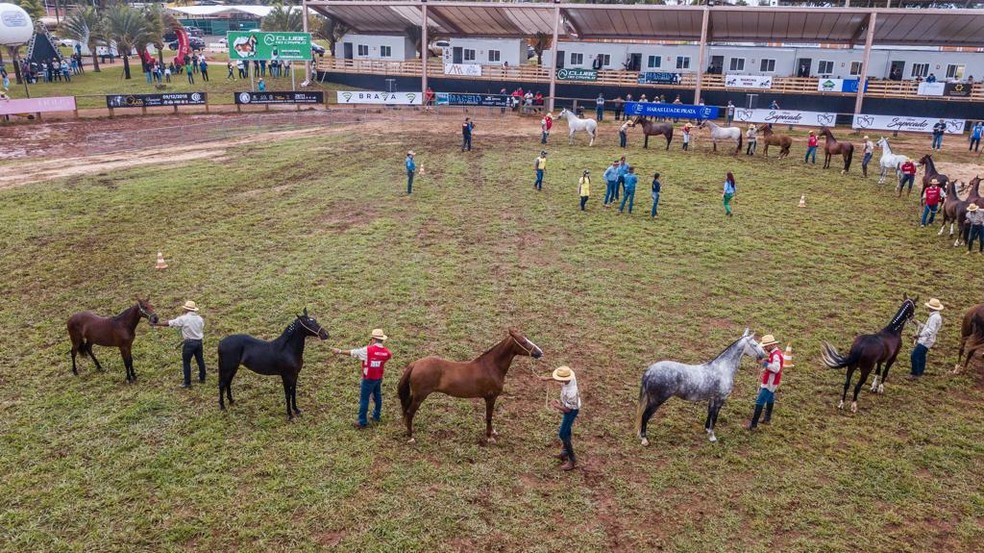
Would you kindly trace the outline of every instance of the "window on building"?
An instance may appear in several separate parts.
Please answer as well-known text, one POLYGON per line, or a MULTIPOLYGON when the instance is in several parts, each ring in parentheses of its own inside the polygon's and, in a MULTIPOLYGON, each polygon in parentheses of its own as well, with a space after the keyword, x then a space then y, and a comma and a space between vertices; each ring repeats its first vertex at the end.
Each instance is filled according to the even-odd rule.
POLYGON ((950 64, 947 66, 946 79, 955 79, 959 80, 962 79, 965 72, 965 66, 963 65, 950 64))
POLYGON ((818 62, 818 74, 824 75, 828 75, 834 73, 834 62, 822 60, 818 62))
POLYGON ((911 77, 924 77, 928 76, 929 72, 929 63, 913 63, 911 70, 911 77))
POLYGON ((369 46, 364 44, 361 44, 357 45, 357 54, 360 56, 368 56, 369 54, 369 46))
POLYGON ((392 47, 390 46, 380 46, 380 57, 392 57, 392 47))
POLYGON ((775 68, 776 60, 774 59, 762 59, 760 65, 760 72, 774 72, 775 68))
POLYGON ((657 68, 661 67, 661 56, 652 55, 648 57, 647 67, 651 68, 657 68))
POLYGON ((472 49, 463 49, 463 57, 464 61, 476 61, 476 50, 472 49))
POLYGON ((600 62, 601 67, 607 67, 611 65, 610 55, 608 54, 598 54, 597 59, 601 61, 600 62))
POLYGON ((745 66, 745 58, 730 58, 730 71, 743 71, 745 66))
POLYGON ((500 62, 501 58, 501 54, 499 50, 488 50, 488 61, 493 63, 500 62))
POLYGON ((570 53, 570 65, 583 65, 583 53, 570 53))
POLYGON ((676 61, 676 69, 689 69, 690 65, 690 57, 684 56, 677 56, 676 61))
POLYGON ((855 61, 851 62, 850 75, 855 76, 860 76, 862 71, 862 62, 855 61))

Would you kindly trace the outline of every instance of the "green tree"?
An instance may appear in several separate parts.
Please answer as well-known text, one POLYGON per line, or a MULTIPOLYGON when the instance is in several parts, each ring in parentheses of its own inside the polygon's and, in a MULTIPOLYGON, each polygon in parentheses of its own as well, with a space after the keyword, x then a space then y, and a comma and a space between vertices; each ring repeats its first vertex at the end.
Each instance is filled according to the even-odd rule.
POLYGON ((315 35, 327 41, 329 45, 329 50, 333 58, 336 54, 336 44, 345 34, 349 32, 349 27, 340 21, 330 16, 327 16, 320 19, 320 23, 316 28, 315 35))
POLYGON ((164 35, 169 31, 180 29, 182 26, 178 20, 171 14, 166 11, 160 4, 150 4, 144 8, 143 14, 147 22, 147 43, 154 45, 157 51, 160 62, 163 67, 164 64, 164 35))
POLYGON ((299 32, 303 31, 303 24, 302 9, 297 9, 293 6, 284 7, 283 5, 277 5, 261 22, 261 28, 263 31, 280 32, 299 32))
POLYGON ((543 52, 547 49, 551 47, 552 35, 542 32, 538 32, 529 41, 530 46, 532 46, 537 57, 537 63, 541 66, 543 65, 542 58, 543 52))
POLYGON ((18 5, 28 13, 32 20, 38 20, 47 14, 42 0, 15 0, 14 3, 18 5))
POLYGON ((61 28, 61 33, 67 38, 73 39, 86 46, 91 53, 94 72, 101 72, 96 51, 98 46, 105 44, 105 21, 100 12, 92 6, 85 6, 77 9, 64 19, 61 28))
POLYGON ((140 11, 125 4, 118 4, 107 10, 106 19, 109 38, 116 43, 116 48, 123 59, 125 79, 131 79, 129 60, 130 55, 135 49, 142 48, 148 43, 148 37, 147 20, 140 11))

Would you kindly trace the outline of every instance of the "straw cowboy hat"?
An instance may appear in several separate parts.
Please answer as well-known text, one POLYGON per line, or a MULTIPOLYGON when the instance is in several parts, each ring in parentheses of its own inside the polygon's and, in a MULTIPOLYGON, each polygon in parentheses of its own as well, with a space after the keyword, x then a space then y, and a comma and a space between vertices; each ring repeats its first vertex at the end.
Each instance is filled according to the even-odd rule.
POLYGON ((762 339, 759 346, 766 347, 772 345, 778 344, 774 336, 770 334, 766 334, 762 339))
POLYGON ((566 366, 560 366, 553 371, 552 376, 553 380, 563 382, 567 382, 573 380, 575 377, 574 371, 566 366))
POLYGON ((869 136, 865 135, 863 138, 863 140, 867 140, 865 141, 869 140, 869 136))
POLYGON ((371 338, 376 339, 382 341, 386 341, 388 338, 384 333, 382 329, 377 328, 372 330, 371 334, 371 338))
POLYGON ((749 127, 750 130, 755 128, 755 124, 750 124, 749 127))
POLYGON ((812 130, 810 131, 809 132, 810 135, 815 135, 815 131, 812 130))
POLYGON ((415 152, 411 150, 410 149, 407 153, 407 155, 412 157, 415 156, 415 152))
POLYGON ((542 150, 540 154, 541 156, 545 156, 547 155, 547 151, 543 150, 542 150))
POLYGON ((194 301, 190 300, 187 300, 183 306, 183 310, 193 312, 197 312, 200 310, 199 309, 194 301))
POLYGON ((978 210, 979 208, 977 204, 971 203, 967 208, 967 212, 974 212, 978 210))
POLYGON ((933 184, 938 185, 939 183, 938 179, 936 178, 932 178, 930 182, 930 184, 933 184))
POLYGON ((936 298, 932 298, 924 304, 928 308, 936 311, 940 311, 944 309, 944 307, 940 300, 936 298))

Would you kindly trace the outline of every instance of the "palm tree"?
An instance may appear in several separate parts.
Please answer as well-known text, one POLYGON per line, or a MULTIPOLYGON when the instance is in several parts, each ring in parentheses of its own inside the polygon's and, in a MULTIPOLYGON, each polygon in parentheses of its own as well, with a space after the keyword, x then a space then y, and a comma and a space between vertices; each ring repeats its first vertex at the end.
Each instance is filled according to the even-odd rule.
POLYGON ((336 44, 343 36, 349 32, 350 28, 340 21, 330 16, 322 18, 315 34, 328 42, 331 55, 335 58, 336 50, 336 44))
POLYGON ((94 72, 101 72, 96 51, 97 47, 105 42, 105 22, 100 12, 92 6, 85 6, 79 8, 70 14, 62 23, 61 31, 66 37, 77 41, 81 44, 85 44, 91 54, 94 72))
POLYGON ((147 43, 154 45, 158 52, 159 59, 162 66, 164 65, 164 36, 168 31, 180 29, 182 26, 178 20, 170 13, 164 10, 160 4, 152 4, 144 8, 144 15, 147 21, 147 43))
POLYGON ((542 58, 543 52, 547 49, 551 47, 552 35, 538 31, 530 41, 530 44, 533 48, 537 56, 537 63, 541 66, 543 65, 542 58))
POLYGON ((131 78, 129 59, 131 52, 135 49, 144 47, 148 41, 147 20, 140 11, 125 4, 119 4, 114 6, 107 11, 106 18, 108 29, 108 36, 116 43, 116 47, 123 59, 125 80, 131 78))
POLYGON ((261 28, 263 31, 280 32, 301 32, 303 29, 303 21, 302 10, 297 9, 293 6, 284 7, 283 5, 277 5, 261 22, 261 28))

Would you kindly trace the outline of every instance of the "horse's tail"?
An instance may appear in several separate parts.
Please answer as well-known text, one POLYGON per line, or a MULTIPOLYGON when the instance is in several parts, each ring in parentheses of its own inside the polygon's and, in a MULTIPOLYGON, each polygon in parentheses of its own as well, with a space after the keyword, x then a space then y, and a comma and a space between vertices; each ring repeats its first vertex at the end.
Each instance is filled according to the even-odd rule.
POLYGON ((411 404, 412 395, 410 379, 414 365, 412 362, 404 371, 400 379, 398 386, 398 393, 402 408, 402 412, 405 416, 411 404))
POLYGON ((852 144, 851 146, 844 155, 845 159, 845 163, 844 172, 849 171, 850 167, 853 157, 854 149, 852 144))
POLYGON ((824 362, 827 367, 837 369, 846 367, 857 362, 860 357, 860 350, 853 348, 847 356, 841 355, 832 345, 827 342, 823 342, 821 354, 824 362))
POLYGON ((743 135, 745 133, 739 132, 738 143, 737 147, 737 151, 740 151, 742 147, 742 143, 743 135))
POLYGON ((646 393, 644 385, 640 385, 640 390, 638 403, 635 428, 637 437, 641 438, 643 418, 648 402, 648 394, 646 393))

